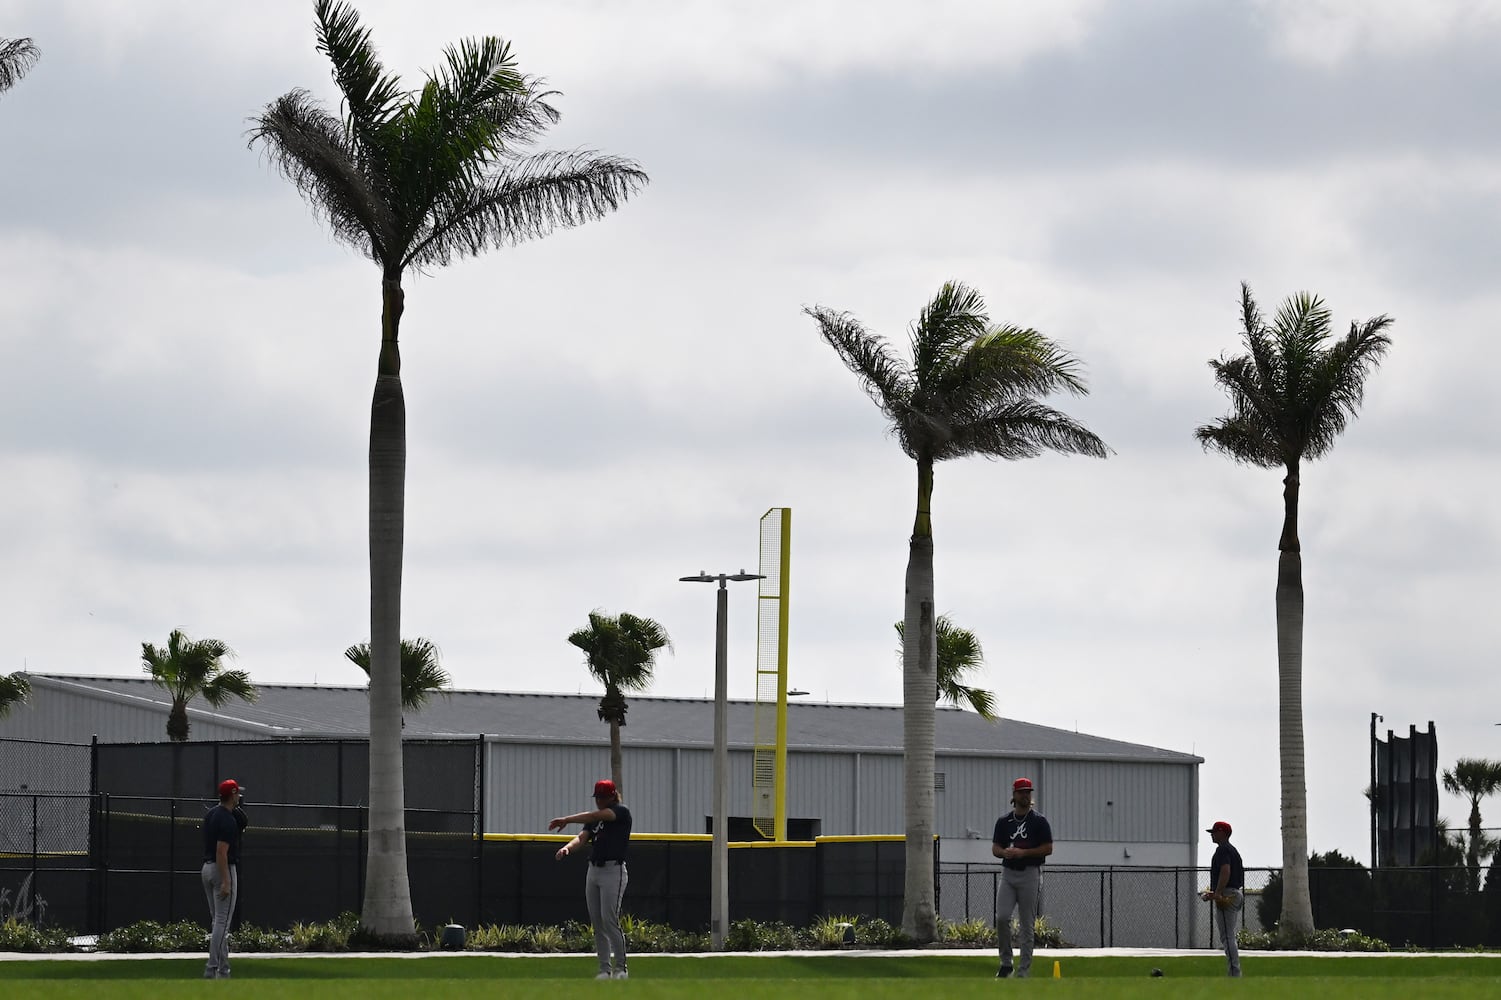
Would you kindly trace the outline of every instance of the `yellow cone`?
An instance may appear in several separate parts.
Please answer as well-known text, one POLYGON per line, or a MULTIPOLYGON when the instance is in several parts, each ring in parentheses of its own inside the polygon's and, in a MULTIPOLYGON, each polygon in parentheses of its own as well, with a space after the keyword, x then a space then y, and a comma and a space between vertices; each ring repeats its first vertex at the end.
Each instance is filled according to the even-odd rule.
POLYGON ((1053 964, 1053 978, 1061 978, 1061 964, 1059 961, 1055 960, 1053 964))

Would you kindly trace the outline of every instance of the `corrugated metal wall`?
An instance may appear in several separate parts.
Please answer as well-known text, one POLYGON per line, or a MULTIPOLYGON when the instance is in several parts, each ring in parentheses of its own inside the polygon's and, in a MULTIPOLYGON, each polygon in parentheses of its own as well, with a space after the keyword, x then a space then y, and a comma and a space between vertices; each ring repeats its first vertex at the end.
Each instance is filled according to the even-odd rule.
MULTIPOLYGON (((1037 785, 1037 804, 1060 840, 1142 843, 1193 843, 1196 823, 1192 764, 1117 761, 1027 760, 967 756, 938 758, 935 770, 943 775, 943 788, 935 791, 936 831, 940 837, 989 840, 997 817, 1009 807, 1009 786, 1016 776, 1030 776, 1037 785)), ((788 817, 818 819, 822 835, 897 834, 903 831, 903 763, 899 754, 862 752, 789 753, 788 817)), ((487 828, 492 833, 540 832, 550 817, 589 809, 591 782, 610 773, 608 749, 490 742, 487 757, 487 828)), ((703 833, 712 808, 712 752, 707 749, 627 748, 623 752, 625 796, 639 832, 703 833)), ((750 752, 730 751, 730 815, 751 815, 750 752)))
MULTIPOLYGON (((167 710, 153 705, 100 696, 78 691, 45 687, 41 681, 34 681, 32 694, 26 704, 15 706, 0 724, 0 736, 22 739, 86 743, 96 734, 105 742, 157 742, 166 740, 167 710)), ((190 738, 195 741, 257 738, 259 734, 190 715, 190 738)))

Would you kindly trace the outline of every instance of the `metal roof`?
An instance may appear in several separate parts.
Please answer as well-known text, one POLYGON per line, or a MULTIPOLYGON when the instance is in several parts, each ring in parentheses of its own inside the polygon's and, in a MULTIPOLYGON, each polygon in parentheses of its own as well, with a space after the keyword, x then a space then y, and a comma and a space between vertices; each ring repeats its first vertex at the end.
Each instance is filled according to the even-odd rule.
MULTIPOLYGON (((598 695, 457 690, 434 696, 422 710, 405 714, 406 737, 477 735, 500 741, 539 744, 597 745, 608 740, 608 729, 597 717, 598 695)), ((935 750, 940 754, 1032 758, 1114 759, 1171 763, 1203 763, 1194 755, 1003 718, 989 721, 970 711, 940 708, 935 719, 935 750)), ((216 711, 199 700, 188 707, 191 717, 245 730, 247 738, 306 736, 364 736, 369 729, 366 688, 262 683, 256 703, 233 701, 216 711)), ((823 703, 793 700, 787 709, 787 743, 790 750, 895 753, 902 751, 902 711, 901 706, 823 703)), ((625 744, 646 747, 705 747, 713 743, 713 700, 632 695, 622 739, 625 744)), ((32 686, 136 704, 155 703, 166 713, 171 700, 148 678, 30 674, 32 686)), ((732 746, 747 747, 753 744, 754 701, 730 700, 727 705, 728 740, 732 746)))

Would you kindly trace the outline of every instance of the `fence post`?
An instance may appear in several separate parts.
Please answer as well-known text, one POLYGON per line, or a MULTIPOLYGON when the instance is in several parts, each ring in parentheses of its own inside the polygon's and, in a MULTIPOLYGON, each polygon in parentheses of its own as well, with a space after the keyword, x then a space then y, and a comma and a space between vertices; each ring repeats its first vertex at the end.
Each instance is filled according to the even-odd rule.
POLYGON ((40 917, 36 907, 38 895, 37 883, 39 842, 38 837, 38 795, 32 794, 32 823, 33 827, 32 838, 32 863, 30 883, 31 898, 30 903, 33 924, 40 924, 40 917))
POLYGON ((1099 875, 1099 923, 1100 947, 1105 947, 1106 935, 1106 909, 1105 886, 1105 870, 1100 870, 1099 875))
POLYGON ((168 923, 175 921, 175 845, 176 823, 176 799, 172 797, 169 801, 169 832, 168 843, 169 853, 167 871, 168 923))

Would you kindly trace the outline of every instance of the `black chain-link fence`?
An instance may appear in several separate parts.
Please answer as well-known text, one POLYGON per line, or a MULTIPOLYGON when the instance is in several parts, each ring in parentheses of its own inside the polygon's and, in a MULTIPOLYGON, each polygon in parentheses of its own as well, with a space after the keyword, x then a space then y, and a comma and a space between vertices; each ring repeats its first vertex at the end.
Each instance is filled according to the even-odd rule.
MULTIPOLYGON (((1501 946, 1501 875, 1494 866, 1478 890, 1471 890, 1469 869, 1459 864, 1439 867, 1388 867, 1371 871, 1362 867, 1310 867, 1309 876, 1315 928, 1357 931, 1397 946, 1412 945, 1425 948, 1501 946)), ((1094 868, 1048 864, 1043 875, 1040 912, 1075 947, 1218 948, 1209 905, 1198 896, 1209 884, 1209 869, 1173 868, 1094 868)), ((939 872, 940 913, 945 919, 995 921, 1000 865, 946 865, 939 872)), ((1247 868, 1243 929, 1260 933, 1274 929, 1281 909, 1281 870, 1247 868)))

